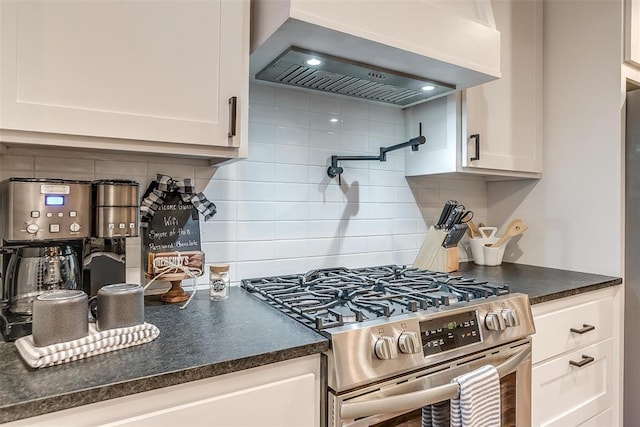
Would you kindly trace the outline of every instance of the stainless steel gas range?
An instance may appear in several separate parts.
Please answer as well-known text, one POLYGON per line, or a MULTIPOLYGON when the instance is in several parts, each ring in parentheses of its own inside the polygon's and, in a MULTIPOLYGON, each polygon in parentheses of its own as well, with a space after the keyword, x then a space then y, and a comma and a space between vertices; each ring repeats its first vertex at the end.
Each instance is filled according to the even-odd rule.
POLYGON ((535 331, 528 296, 524 294, 510 293, 508 285, 483 282, 470 278, 394 265, 358 269, 330 268, 300 274, 243 280, 242 287, 291 317, 330 338, 330 350, 325 353, 327 369, 326 417, 328 426, 419 425, 424 409, 434 404, 440 405, 458 394, 457 385, 450 381, 454 377, 487 364, 495 365, 501 378, 502 410, 502 426, 530 424, 531 336, 535 331))

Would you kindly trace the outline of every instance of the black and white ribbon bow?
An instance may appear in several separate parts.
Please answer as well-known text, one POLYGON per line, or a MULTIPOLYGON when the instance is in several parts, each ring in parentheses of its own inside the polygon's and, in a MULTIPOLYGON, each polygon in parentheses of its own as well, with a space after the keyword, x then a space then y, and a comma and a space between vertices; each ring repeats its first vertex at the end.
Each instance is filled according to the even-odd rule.
POLYGON ((202 192, 195 194, 191 179, 175 180, 167 175, 157 174, 157 188, 153 190, 142 200, 140 209, 141 213, 141 226, 147 227, 151 221, 151 219, 169 193, 178 192, 183 202, 192 204, 204 217, 205 221, 208 220, 216 214, 217 210, 215 204, 208 200, 202 192))

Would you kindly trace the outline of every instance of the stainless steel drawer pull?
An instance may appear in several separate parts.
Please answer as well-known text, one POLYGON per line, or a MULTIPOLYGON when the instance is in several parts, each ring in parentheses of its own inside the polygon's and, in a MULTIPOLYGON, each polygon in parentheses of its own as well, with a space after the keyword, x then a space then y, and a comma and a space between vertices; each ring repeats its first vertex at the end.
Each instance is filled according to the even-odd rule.
POLYGON ((569 364, 578 367, 582 367, 596 360, 592 357, 586 355, 582 355, 582 360, 578 362, 576 362, 572 360, 569 361, 569 364))
POLYGON ((572 333, 583 334, 587 332, 591 331, 595 329, 595 326, 586 324, 583 324, 583 328, 580 329, 572 328, 570 330, 572 333))
POLYGON ((469 136, 470 139, 474 139, 475 143, 475 155, 472 157, 470 157, 470 161, 473 161, 480 160, 480 134, 474 134, 469 136))
POLYGON ((236 137, 237 115, 237 97, 233 96, 233 97, 229 98, 229 108, 230 112, 229 121, 229 128, 228 137, 236 137))

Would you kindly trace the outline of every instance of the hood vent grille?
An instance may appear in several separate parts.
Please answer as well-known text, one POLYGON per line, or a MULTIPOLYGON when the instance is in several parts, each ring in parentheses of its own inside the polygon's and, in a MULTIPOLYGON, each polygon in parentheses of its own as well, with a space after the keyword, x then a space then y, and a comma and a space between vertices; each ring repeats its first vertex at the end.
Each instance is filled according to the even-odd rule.
POLYGON ((395 72, 331 56, 308 51, 295 47, 291 47, 255 75, 257 79, 365 99, 402 106, 408 105, 455 91, 455 86, 410 75, 395 72), (316 61, 316 65, 307 65, 308 60, 316 61))

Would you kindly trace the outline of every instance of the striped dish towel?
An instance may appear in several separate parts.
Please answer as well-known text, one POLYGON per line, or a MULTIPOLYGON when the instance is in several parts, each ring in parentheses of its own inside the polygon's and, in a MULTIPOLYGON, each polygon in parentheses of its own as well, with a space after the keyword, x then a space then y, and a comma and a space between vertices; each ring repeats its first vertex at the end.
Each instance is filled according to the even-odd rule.
POLYGON ((448 400, 423 407, 422 410, 421 427, 450 427, 450 405, 448 400))
POLYGON ((81 359, 153 341, 159 334, 159 329, 154 325, 146 323, 135 326, 98 331, 93 323, 89 325, 89 334, 82 338, 66 342, 53 344, 39 348, 34 345, 32 334, 18 339, 15 344, 20 354, 27 364, 34 368, 47 367, 81 359))
POLYGON ((499 375, 495 367, 491 365, 486 365, 480 368, 456 377, 451 381, 459 383, 459 397, 451 399, 451 427, 500 427, 501 422, 500 382, 499 375))

